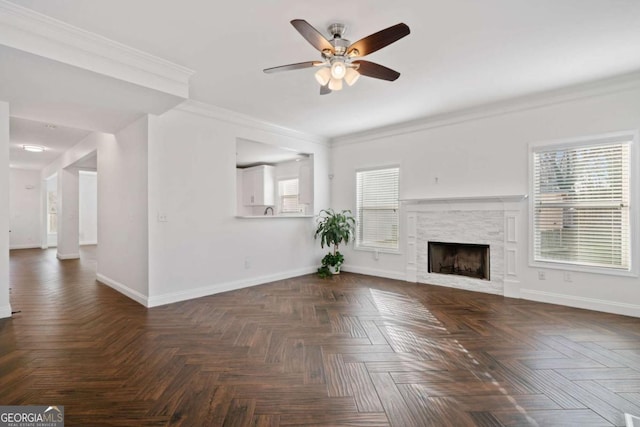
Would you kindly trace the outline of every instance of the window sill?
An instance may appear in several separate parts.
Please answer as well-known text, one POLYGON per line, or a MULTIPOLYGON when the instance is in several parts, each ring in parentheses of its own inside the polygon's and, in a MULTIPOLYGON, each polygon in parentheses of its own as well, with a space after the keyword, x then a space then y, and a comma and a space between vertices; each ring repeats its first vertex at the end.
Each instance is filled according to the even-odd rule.
POLYGON ((398 249, 377 248, 369 247, 361 247, 355 246, 352 248, 356 251, 369 252, 374 252, 387 254, 396 255, 402 255, 402 252, 398 249))
POLYGON ((282 214, 278 215, 264 215, 242 216, 238 216, 240 215, 235 216, 236 218, 243 219, 271 219, 294 218, 314 218, 314 215, 295 215, 285 214, 282 214))
POLYGON ((633 270, 623 270, 612 268, 586 266, 567 263, 548 261, 529 261, 529 268, 548 269, 559 270, 605 275, 607 276, 638 277, 638 272, 633 270))

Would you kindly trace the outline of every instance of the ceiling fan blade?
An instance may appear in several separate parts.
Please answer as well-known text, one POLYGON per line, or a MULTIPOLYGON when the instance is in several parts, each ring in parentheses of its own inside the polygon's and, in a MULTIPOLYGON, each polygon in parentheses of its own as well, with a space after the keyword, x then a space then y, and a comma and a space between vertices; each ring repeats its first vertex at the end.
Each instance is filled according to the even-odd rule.
POLYGON ((347 50, 347 55, 360 56, 360 57, 368 55, 389 45, 410 34, 410 29, 405 23, 400 23, 380 31, 362 39, 352 44, 347 50))
POLYGON ((296 19, 291 21, 291 23, 302 36, 314 47, 321 52, 324 50, 328 50, 334 53, 334 48, 332 44, 318 31, 306 21, 301 19, 296 19))
POLYGON ((328 87, 328 82, 327 85, 324 85, 320 87, 320 95, 324 95, 329 94, 333 91, 328 87))
POLYGON ((269 68, 263 70, 264 73, 272 73, 285 71, 296 70, 300 69, 309 68, 323 64, 323 61, 310 61, 306 62, 291 64, 269 68))
POLYGON ((395 81, 400 75, 400 73, 391 69, 375 63, 362 60, 357 61, 353 61, 352 64, 358 64, 359 66, 357 69, 358 73, 365 76, 379 79, 391 81, 395 81))

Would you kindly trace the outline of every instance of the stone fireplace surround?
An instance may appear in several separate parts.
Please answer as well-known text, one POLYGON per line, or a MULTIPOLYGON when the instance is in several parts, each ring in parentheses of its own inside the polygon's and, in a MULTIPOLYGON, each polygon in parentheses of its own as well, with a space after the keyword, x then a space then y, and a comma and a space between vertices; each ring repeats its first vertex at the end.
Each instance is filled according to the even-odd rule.
POLYGON ((487 196, 409 199, 402 200, 406 217, 406 234, 407 250, 406 281, 437 285, 509 296, 509 287, 514 287, 519 283, 518 270, 519 244, 522 237, 518 231, 524 206, 525 195, 510 195, 506 196, 487 196), (490 246, 490 280, 486 280, 462 276, 428 273, 428 241, 486 244, 490 246))

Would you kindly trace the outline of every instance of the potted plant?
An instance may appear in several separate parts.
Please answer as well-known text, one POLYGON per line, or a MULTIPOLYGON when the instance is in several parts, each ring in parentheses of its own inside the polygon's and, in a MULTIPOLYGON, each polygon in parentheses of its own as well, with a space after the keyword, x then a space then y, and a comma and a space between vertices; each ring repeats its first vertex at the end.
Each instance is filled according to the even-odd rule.
POLYGON ((321 211, 316 220, 317 227, 315 233, 315 239, 320 238, 321 247, 327 246, 333 248, 333 253, 329 253, 322 259, 322 267, 317 271, 321 277, 325 277, 331 274, 339 274, 341 265, 344 261, 344 257, 338 250, 340 244, 349 242, 355 229, 355 219, 350 210, 344 210, 340 212, 335 212, 331 209, 327 209, 321 211))

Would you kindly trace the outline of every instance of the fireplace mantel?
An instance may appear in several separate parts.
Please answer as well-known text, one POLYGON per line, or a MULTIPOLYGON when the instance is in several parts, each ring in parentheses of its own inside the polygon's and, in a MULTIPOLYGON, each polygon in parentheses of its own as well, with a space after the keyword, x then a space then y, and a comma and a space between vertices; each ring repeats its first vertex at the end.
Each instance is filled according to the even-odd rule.
POLYGON ((525 250, 523 237, 524 231, 520 229, 521 219, 525 213, 525 203, 528 196, 524 194, 512 194, 508 195, 486 195, 412 198, 401 199, 405 217, 406 261, 406 281, 424 283, 517 297, 515 290, 519 289, 518 258, 525 250), (428 241, 451 242, 460 242, 491 245, 490 280, 439 274, 434 274, 428 271, 428 241))
POLYGON ((431 197, 415 198, 399 199, 403 204, 412 205, 418 204, 437 203, 510 203, 523 201, 529 197, 525 194, 516 194, 514 195, 496 195, 474 196, 464 196, 442 197, 431 197))

